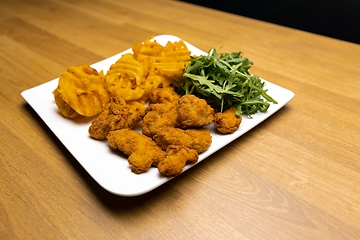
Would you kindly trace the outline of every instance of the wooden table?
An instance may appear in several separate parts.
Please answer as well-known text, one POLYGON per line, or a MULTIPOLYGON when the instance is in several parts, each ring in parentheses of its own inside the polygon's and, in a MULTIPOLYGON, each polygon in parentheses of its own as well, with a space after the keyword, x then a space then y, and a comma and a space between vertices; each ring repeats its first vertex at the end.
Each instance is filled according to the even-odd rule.
POLYGON ((138 0, 126 1, 104 0, 77 1, 69 0, 2 0, 0 10, 0 107, 1 111, 0 126, 0 176, 0 235, 0 239, 360 239, 360 125, 359 121, 360 99, 360 46, 358 45, 175 1, 161 0, 144 1, 138 0), (149 193, 135 197, 122 197, 109 193, 97 184, 71 155, 20 95, 22 91, 56 78, 67 66, 85 63, 94 63, 129 48, 133 44, 150 35, 169 34, 178 36, 205 51, 212 47, 221 48, 225 52, 241 50, 254 64, 252 73, 294 92, 295 96, 288 104, 267 120, 190 170, 149 193))

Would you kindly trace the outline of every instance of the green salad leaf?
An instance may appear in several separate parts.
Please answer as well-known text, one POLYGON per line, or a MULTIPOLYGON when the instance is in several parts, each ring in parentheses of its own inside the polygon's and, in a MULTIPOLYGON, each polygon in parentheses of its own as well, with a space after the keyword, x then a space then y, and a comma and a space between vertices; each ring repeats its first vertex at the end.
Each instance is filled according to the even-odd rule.
POLYGON ((270 103, 278 104, 272 97, 267 94, 267 90, 264 89, 265 84, 260 78, 249 73, 249 70, 253 64, 252 62, 242 56, 242 52, 224 53, 218 54, 215 48, 210 48, 208 55, 196 56, 191 56, 190 62, 185 69, 184 77, 184 81, 180 83, 177 91, 180 95, 189 94, 193 94, 204 99, 215 109, 222 112, 234 105, 237 109, 236 114, 239 116, 246 113, 249 117, 257 112, 266 112, 270 106, 270 103))

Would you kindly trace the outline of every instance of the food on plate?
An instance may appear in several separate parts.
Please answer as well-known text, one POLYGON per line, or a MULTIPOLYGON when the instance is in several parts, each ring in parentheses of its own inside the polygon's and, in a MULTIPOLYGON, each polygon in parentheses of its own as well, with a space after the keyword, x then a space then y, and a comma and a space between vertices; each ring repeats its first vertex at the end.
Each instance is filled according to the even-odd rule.
POLYGON ((127 128, 118 130, 114 131, 111 131, 107 136, 108 143, 111 149, 119 150, 128 156, 128 161, 130 165, 131 170, 135 173, 141 173, 145 172, 152 166, 157 166, 160 160, 161 160, 165 157, 165 153, 151 138, 144 135, 134 130, 127 128))
POLYGON ((85 64, 78 66, 69 66, 65 72, 60 75, 58 86, 53 92, 56 104, 60 112, 64 117, 73 118, 80 116, 91 117, 100 113, 104 105, 109 102, 111 96, 117 95, 121 97, 126 101, 135 101, 146 102, 151 91, 159 87, 175 86, 182 80, 185 67, 188 63, 187 61, 190 57, 190 52, 183 41, 168 42, 165 46, 160 45, 152 36, 143 41, 133 45, 133 53, 124 54, 107 69, 103 69, 106 73, 100 72, 85 64))
POLYGON ((105 81, 103 72, 98 72, 93 68, 86 64, 78 66, 69 66, 66 71, 61 74, 59 79, 58 86, 53 93, 57 105, 64 117, 75 117, 78 115, 71 113, 70 107, 77 113, 82 116, 89 117, 94 116, 99 113, 100 113, 103 107, 109 100, 109 95, 104 87, 105 81))
POLYGON ((100 140, 107 140, 111 149, 118 150, 125 154, 131 169, 135 173, 143 173, 153 166, 157 167, 160 173, 166 176, 176 176, 180 174, 187 163, 197 163, 200 154, 207 150, 212 142, 212 134, 207 126, 212 123, 219 133, 232 134, 238 129, 242 121, 242 113, 250 117, 257 112, 266 112, 271 103, 278 103, 264 90, 265 83, 258 77, 249 73, 252 62, 242 56, 242 52, 224 53, 217 53, 215 49, 211 48, 206 56, 192 56, 184 41, 167 42, 165 46, 158 43, 151 35, 150 37, 133 45, 132 52, 121 55, 109 68, 99 71, 86 64, 68 67, 60 76, 57 88, 53 92, 55 102, 61 114, 66 118, 87 117, 95 117, 88 129, 90 137, 100 140))
POLYGON ((177 84, 173 79, 182 80, 185 66, 187 65, 190 57, 190 52, 187 47, 183 41, 179 41, 177 42, 167 42, 167 43, 160 55, 156 57, 156 60, 154 64, 155 73, 159 75, 165 76, 172 80, 171 84, 177 84))
POLYGON ((149 98, 149 103, 168 103, 177 104, 180 97, 175 91, 173 87, 164 87, 156 89, 155 89, 150 93, 149 98))
POLYGON ((158 171, 163 174, 167 176, 176 176, 180 174, 183 170, 184 166, 188 163, 192 164, 197 162, 198 160, 198 154, 196 150, 183 146, 173 145, 171 145, 167 147, 165 157, 158 164, 158 171))
POLYGON ((183 41, 173 42, 168 42, 165 47, 158 43, 151 37, 144 41, 133 45, 133 53, 123 54, 115 63, 111 65, 105 76, 107 88, 111 94, 116 94, 122 97, 127 101, 131 100, 133 101, 138 100, 147 101, 152 90, 161 87, 173 86, 178 83, 174 80, 181 81, 187 61, 190 57, 190 52, 183 41))
POLYGON ((143 41, 138 42, 132 45, 132 50, 135 57, 140 60, 149 59, 149 57, 153 57, 154 58, 160 54, 164 49, 164 47, 155 40, 154 41, 152 36, 150 36, 143 41))
POLYGON ((187 94, 180 97, 178 101, 177 108, 177 122, 180 128, 197 128, 202 127, 209 124, 213 121, 214 117, 214 109, 209 105, 207 103, 204 99, 199 98, 191 94, 187 94))
POLYGON ((188 63, 189 58, 191 53, 188 49, 186 45, 183 40, 172 42, 169 40, 165 46, 160 45, 153 37, 149 37, 144 41, 133 45, 132 49, 135 57, 140 61, 144 62, 144 65, 148 66, 149 76, 158 76, 163 78, 163 87, 175 84, 174 78, 179 81, 183 78, 184 68, 188 63))
POLYGON ((148 106, 145 111, 145 115, 142 121, 142 133, 147 136, 152 137, 158 133, 159 131, 165 127, 175 127, 177 123, 177 113, 176 106, 170 103, 153 103, 148 106))
MULTIPOLYGON (((143 64, 136 59, 133 54, 130 53, 122 55, 115 63, 113 63, 110 67, 105 76, 106 82, 106 87, 111 94, 120 96, 127 101, 132 101, 141 99, 152 90, 152 83, 148 82, 146 79, 148 71, 143 65, 143 64)), ((143 100, 146 101, 146 99, 143 100)))
POLYGON ((133 129, 142 119, 145 113, 145 107, 143 102, 138 104, 132 103, 128 104, 124 99, 117 96, 112 96, 110 102, 105 105, 101 112, 98 116, 91 124, 88 130, 90 136, 96 139, 102 140, 105 139, 109 132, 112 131, 127 128, 133 129))
POLYGON ((165 127, 160 130, 153 138, 157 145, 161 147, 166 152, 167 147, 171 145, 177 145, 184 146, 189 148, 194 149, 199 153, 206 151, 210 146, 212 142, 212 137, 209 129, 205 128, 193 129, 188 129, 186 130, 178 128, 169 127, 165 127))
POLYGON ((155 89, 150 93, 149 98, 149 104, 146 108, 144 117, 142 121, 142 133, 150 137, 152 137, 158 133, 162 128, 167 127, 175 127, 177 124, 177 102, 180 97, 171 86, 162 88, 155 89))
POLYGON ((235 107, 231 107, 223 112, 219 112, 215 113, 214 120, 214 125, 217 130, 222 133, 227 134, 231 134, 235 132, 239 127, 241 123, 243 117, 235 115, 236 109, 235 107))
POLYGON ((208 55, 203 55, 198 57, 192 56, 190 62, 185 69, 184 78, 178 89, 180 95, 187 94, 192 94, 205 99, 217 112, 222 112, 234 105, 237 109, 236 114, 239 116, 244 113, 250 117, 257 112, 266 112, 271 103, 277 103, 272 97, 267 94, 267 90, 264 89, 265 83, 258 77, 248 72, 253 63, 246 58, 242 57, 242 52, 224 53, 218 53, 214 48, 210 48, 208 55))
POLYGON ((74 118, 82 116, 76 112, 72 107, 65 102, 61 96, 58 86, 53 92, 55 102, 61 115, 67 118, 74 118))

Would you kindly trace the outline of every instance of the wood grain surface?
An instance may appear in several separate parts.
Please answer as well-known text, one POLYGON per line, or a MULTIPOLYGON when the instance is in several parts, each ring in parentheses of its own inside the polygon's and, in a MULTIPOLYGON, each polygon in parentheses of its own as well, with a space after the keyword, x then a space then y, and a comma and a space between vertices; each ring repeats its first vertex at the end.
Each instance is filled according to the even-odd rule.
POLYGON ((176 1, 162 0, 141 1, 91 0, 2 0, 0 7, 0 160, 0 239, 360 239, 360 233, 360 95, 360 46, 355 44, 176 1), (240 51, 254 63, 252 73, 294 92, 295 96, 288 104, 266 121, 188 171, 149 193, 136 197, 120 197, 107 192, 96 183, 64 147, 20 95, 22 91, 56 78, 68 66, 86 63, 91 64, 120 52, 151 35, 170 34, 180 37, 205 51, 212 47, 221 48, 223 52, 240 51))

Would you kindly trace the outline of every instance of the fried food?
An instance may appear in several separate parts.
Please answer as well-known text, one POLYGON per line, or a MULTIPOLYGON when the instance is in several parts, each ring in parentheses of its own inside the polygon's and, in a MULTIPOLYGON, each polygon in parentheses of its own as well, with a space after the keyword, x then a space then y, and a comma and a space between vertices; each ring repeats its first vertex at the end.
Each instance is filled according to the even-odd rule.
POLYGON ((231 134, 235 132, 239 127, 242 121, 241 117, 236 115, 235 112, 236 112, 236 108, 234 107, 230 107, 230 108, 224 111, 223 113, 219 112, 215 113, 214 120, 214 125, 217 130, 222 133, 227 134, 231 134))
POLYGON ((183 170, 184 166, 188 163, 196 163, 198 160, 198 154, 196 150, 188 148, 184 146, 170 145, 166 150, 166 154, 164 159, 160 161, 157 167, 159 172, 167 176, 176 176, 180 174, 183 170))
POLYGON ((150 138, 134 130, 128 129, 130 128, 126 128, 110 132, 107 136, 108 142, 110 149, 119 150, 128 156, 128 162, 130 165, 131 170, 135 173, 141 173, 145 172, 152 166, 157 166, 160 161, 165 158, 165 152, 150 138))
POLYGON ((158 103, 154 104, 151 104, 147 107, 145 111, 145 115, 142 121, 142 133, 147 136, 152 137, 157 134, 160 130, 166 127, 175 127, 177 123, 177 112, 176 108, 173 104, 169 103, 158 103))
POLYGON ((149 103, 170 103, 176 105, 177 105, 178 101, 180 98, 180 97, 175 91, 173 87, 164 87, 155 89, 150 93, 149 98, 149 103))
POLYGON ((176 108, 177 102, 180 97, 175 91, 172 87, 167 87, 163 88, 159 88, 152 91, 149 96, 149 106, 146 108, 145 115, 142 122, 142 133, 150 137, 152 137, 158 133, 162 128, 167 127, 175 127, 177 123, 177 110, 176 108))
POLYGON ((137 43, 132 46, 133 53, 128 53, 124 54, 114 63, 110 66, 105 75, 102 71, 98 72, 93 68, 86 64, 78 66, 69 66, 66 71, 62 73, 59 79, 58 87, 53 91, 55 102, 61 114, 67 118, 73 118, 81 116, 90 117, 94 116, 101 112, 104 105, 109 102, 111 96, 117 95, 121 97, 126 101, 136 101, 147 102, 151 91, 160 87, 174 86, 181 80, 185 67, 189 62, 190 56, 190 52, 185 44, 182 40, 174 42, 168 41, 164 47, 151 36, 144 41, 137 43))
MULTIPOLYGON (((184 42, 182 40, 175 42, 170 42, 169 40, 161 53, 156 59, 154 66, 158 74, 168 77, 170 79, 177 79, 180 83, 183 79, 183 75, 185 66, 188 65, 190 57, 190 52, 187 48, 184 42)), ((173 80, 173 86, 178 84, 173 80)))
POLYGON ((197 128, 202 127, 211 123, 214 119, 214 109, 209 105, 207 103, 204 99, 199 98, 194 95, 190 94, 186 94, 181 97, 178 102, 177 111, 178 115, 177 120, 178 125, 182 128, 197 128))
POLYGON ((162 86, 164 87, 172 85, 174 86, 178 84, 174 79, 180 82, 182 81, 185 67, 189 62, 191 52, 188 49, 184 41, 180 40, 174 42, 168 41, 165 47, 161 45, 151 36, 144 41, 134 44, 132 48, 135 58, 143 63, 148 69, 148 77, 152 79, 161 79, 162 86))
POLYGON ((53 92, 55 100, 60 111, 66 117, 73 117, 72 111, 68 109, 68 106, 80 115, 88 117, 94 116, 99 113, 100 113, 103 107, 109 100, 109 96, 107 91, 105 88, 105 80, 102 72, 98 72, 93 68, 85 64, 80 66, 71 66, 67 68, 67 70, 60 75, 57 89, 53 92))
POLYGON ((177 145, 184 146, 189 148, 194 149, 199 153, 206 151, 210 146, 212 142, 212 137, 210 134, 210 130, 205 128, 182 130, 184 129, 169 127, 165 127, 160 130, 153 138, 157 145, 161 147, 166 152, 167 147, 171 145, 177 145))
POLYGON ((76 112, 73 108, 65 102, 61 96, 60 92, 58 87, 53 91, 54 99, 59 111, 60 111, 61 115, 67 118, 74 118, 82 116, 76 112))
POLYGON ((142 104, 128 104, 124 99, 117 96, 112 96, 110 102, 105 105, 102 111, 99 115, 91 124, 88 130, 90 136, 96 139, 102 140, 106 138, 106 137, 110 131, 119 130, 119 129, 128 128, 132 129, 141 121, 145 113, 145 106, 142 104))
POLYGON ((123 97, 126 101, 130 101, 141 100, 145 101, 147 100, 145 96, 149 94, 153 87, 151 83, 146 80, 147 74, 147 68, 145 68, 141 62, 136 59, 133 54, 128 53, 121 56, 120 59, 111 65, 105 76, 106 82, 106 86, 109 92, 113 95, 117 95, 123 97))
POLYGON ((132 48, 134 55, 136 58, 142 60, 142 59, 146 59, 149 57, 154 57, 159 56, 162 51, 164 50, 164 46, 163 46, 160 44, 154 39, 153 40, 153 36, 150 36, 143 41, 144 42, 139 42, 133 45, 132 48))
POLYGON ((132 100, 132 101, 141 100, 146 102, 148 99, 151 91, 160 87, 165 87, 178 84, 174 79, 181 81, 185 67, 190 57, 190 52, 183 41, 171 42, 167 42, 166 46, 162 46, 151 36, 144 41, 137 43, 132 46, 133 53, 123 54, 116 63, 112 64, 109 70, 106 74, 106 85, 111 94, 117 94, 122 97, 127 101, 132 100))

